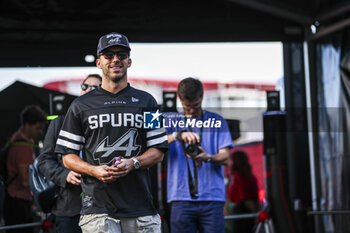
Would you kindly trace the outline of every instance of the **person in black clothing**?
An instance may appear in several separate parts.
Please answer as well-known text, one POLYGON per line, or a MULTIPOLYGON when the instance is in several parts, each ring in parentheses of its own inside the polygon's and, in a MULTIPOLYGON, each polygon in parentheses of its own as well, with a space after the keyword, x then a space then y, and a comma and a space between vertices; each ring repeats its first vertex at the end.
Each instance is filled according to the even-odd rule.
MULTIPOLYGON (((54 152, 58 135, 63 123, 64 116, 60 116, 53 120, 48 128, 44 142, 44 146, 38 159, 38 166, 43 175, 56 184, 58 188, 58 197, 52 211, 55 216, 55 222, 57 233, 81 233, 81 230, 78 224, 80 216, 81 204, 80 196, 81 192, 81 180, 80 182, 81 175, 64 167, 62 160, 61 155, 54 152)), ((86 77, 81 86, 81 95, 99 87, 103 78, 97 74, 91 74, 86 77)))
POLYGON ((164 154, 168 147, 166 131, 161 126, 160 115, 157 102, 151 94, 131 87, 127 79, 127 71, 132 63, 130 56, 130 47, 127 37, 118 33, 110 33, 101 37, 98 44, 96 66, 102 70, 102 87, 75 99, 68 110, 57 141, 55 152, 63 155, 64 165, 68 168, 82 174, 82 209, 79 224, 84 233, 111 232, 145 232, 160 233, 161 220, 153 203, 150 184, 149 167, 163 160, 164 154), (150 121, 148 125, 144 124, 144 120, 150 121), (82 151, 82 158, 79 157, 79 151, 82 151))

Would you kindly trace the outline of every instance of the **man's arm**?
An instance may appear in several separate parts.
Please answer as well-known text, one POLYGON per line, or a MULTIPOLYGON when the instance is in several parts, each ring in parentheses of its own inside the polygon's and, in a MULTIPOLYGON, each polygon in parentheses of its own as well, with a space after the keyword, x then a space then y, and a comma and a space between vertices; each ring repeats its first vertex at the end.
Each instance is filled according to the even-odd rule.
MULTIPOLYGON (((160 149, 154 148, 150 148, 141 155, 135 158, 139 159, 138 160, 140 164, 140 169, 147 168, 148 168, 157 163, 162 162, 164 155, 163 151, 160 149)), ((133 161, 132 159, 128 159, 132 161, 132 165, 133 165, 133 161)))
POLYGON ((176 132, 172 134, 169 134, 167 135, 168 139, 168 144, 172 143, 178 140, 183 141, 186 143, 191 144, 199 143, 200 142, 200 138, 198 134, 193 132, 179 131, 181 132, 176 132))
POLYGON ((172 134, 169 134, 167 135, 168 139, 168 144, 175 142, 176 140, 173 136, 172 134))
MULTIPOLYGON (((230 154, 229 149, 229 147, 224 147, 226 148, 219 149, 218 153, 214 155, 209 155, 200 145, 199 148, 202 152, 196 156, 193 157, 189 156, 188 157, 197 161, 211 162, 216 164, 223 165, 227 165, 228 159, 230 154)), ((177 140, 180 140, 186 142, 184 143, 192 144, 199 143, 200 139, 199 135, 193 132, 180 132, 174 135, 172 134, 167 135, 168 137, 168 142, 169 144, 177 140)))
POLYGON ((58 134, 63 122, 64 117, 59 117, 51 122, 47 131, 44 141, 44 145, 38 158, 38 166, 43 175, 60 187, 66 187, 67 181, 71 183, 76 184, 72 179, 68 179, 70 171, 61 164, 58 159, 58 155, 54 152, 58 134))
MULTIPOLYGON (((199 148, 202 152, 195 157, 187 156, 191 159, 198 161, 210 162, 221 165, 227 165, 228 159, 230 154, 229 149, 229 147, 224 148, 219 150, 219 153, 214 155, 208 155, 200 145, 199 148)), ((197 141, 197 138, 194 136, 190 138, 187 137, 186 141, 190 144, 195 144, 191 142, 197 141)), ((168 136, 168 142, 169 144, 175 141, 173 138, 174 137, 170 134, 166 136, 168 136)), ((184 135, 186 135, 191 132, 185 132, 184 135)), ((190 134, 194 134, 196 133, 192 133, 190 134)))
POLYGON ((28 188, 29 186, 29 165, 25 164, 20 164, 18 167, 19 173, 19 177, 21 181, 21 183, 24 187, 28 188))
MULTIPOLYGON (((136 157, 140 164, 140 168, 138 169, 143 169, 148 168, 155 164, 160 162, 163 160, 164 154, 162 150, 157 148, 150 148, 141 155, 136 157)), ((122 162, 114 168, 110 167, 109 168, 110 171, 113 171, 117 178, 127 175, 128 173, 134 169, 134 162, 131 158, 129 159, 122 159, 122 162)))
MULTIPOLYGON (((134 162, 131 158, 129 159, 122 159, 121 163, 115 167, 105 165, 99 166, 94 166, 84 161, 78 156, 74 154, 68 154, 63 156, 64 165, 68 168, 76 172, 87 175, 96 177, 98 179, 106 183, 113 182, 118 178, 122 177, 126 175, 133 170, 134 162)), ((164 154, 161 149, 154 148, 150 148, 140 156, 136 156, 140 164, 140 169, 148 168, 157 163, 163 161, 164 154)))
POLYGON ((214 155, 209 155, 200 145, 199 148, 202 152, 193 158, 194 160, 208 162, 214 163, 220 165, 227 165, 230 154, 229 149, 229 147, 226 147, 221 149, 220 148, 218 153, 214 155))
POLYGON ((111 170, 111 167, 107 166, 108 165, 96 166, 92 165, 82 160, 78 155, 74 154, 67 154, 63 156, 63 161, 65 166, 69 169, 78 173, 87 175, 95 177, 100 180, 106 183, 115 181, 117 177, 117 175, 115 171, 111 170))

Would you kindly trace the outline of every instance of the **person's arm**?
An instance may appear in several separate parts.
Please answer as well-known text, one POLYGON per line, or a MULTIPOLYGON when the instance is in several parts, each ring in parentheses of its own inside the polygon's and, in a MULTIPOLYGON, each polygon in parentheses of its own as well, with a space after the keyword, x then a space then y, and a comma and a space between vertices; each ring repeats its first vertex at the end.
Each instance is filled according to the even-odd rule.
MULTIPOLYGON (((211 162, 217 164, 223 165, 227 165, 228 159, 230 154, 229 153, 229 147, 224 147, 226 148, 219 149, 218 153, 214 155, 209 155, 200 145, 199 148, 202 152, 196 156, 193 157, 189 156, 188 157, 197 161, 211 162)), ((176 134, 168 134, 168 142, 169 144, 177 140, 180 140, 186 142, 184 143, 193 144, 198 143, 200 142, 200 138, 198 134, 193 132, 189 132, 181 131, 176 134)))
POLYGON ((71 171, 63 166, 58 159, 58 154, 54 152, 59 131, 62 125, 64 117, 59 117, 51 122, 48 129, 44 140, 44 144, 40 154, 38 158, 38 166, 43 175, 57 185, 61 187, 66 187, 67 182, 77 185, 80 185, 80 175, 76 173, 71 171))
POLYGON ((211 155, 206 152, 202 147, 198 147, 202 152, 193 159, 201 161, 209 162, 221 165, 227 165, 230 154, 230 148, 233 147, 232 139, 226 120, 222 118, 219 114, 216 118, 217 119, 221 119, 222 124, 220 128, 218 133, 218 137, 216 138, 218 147, 218 153, 216 154, 211 155))
POLYGON ((167 135, 168 139, 168 144, 172 143, 176 141, 184 141, 185 143, 192 144, 198 143, 200 142, 200 138, 198 134, 193 132, 179 131, 181 132, 177 132, 170 134, 167 135))
POLYGON ((176 142, 176 140, 172 134, 169 134, 167 135, 168 139, 168 144, 173 143, 175 140, 176 142))
POLYGON ((78 155, 74 154, 67 154, 63 156, 63 161, 65 166, 69 169, 78 173, 87 175, 95 177, 100 180, 106 183, 115 181, 117 177, 121 177, 113 170, 110 169, 112 168, 106 165, 96 166, 95 166, 88 163, 82 160, 78 155))
MULTIPOLYGON (((160 149, 156 148, 150 148, 141 155, 136 157, 139 162, 140 166, 139 170, 140 169, 143 169, 151 167, 153 165, 162 161, 164 156, 164 152, 160 149)), ((134 163, 133 159, 129 158, 131 159, 123 159, 121 160, 122 162, 114 168, 109 166, 109 170, 114 172, 114 175, 118 178, 126 175, 134 169, 134 163)))
POLYGON ((20 164, 18 165, 19 177, 21 181, 22 186, 26 187, 27 189, 29 186, 29 165, 25 164, 20 164))
MULTIPOLYGON (((64 165, 69 169, 70 169, 81 174, 84 174, 95 177, 100 180, 106 183, 112 182, 121 177, 126 175, 134 169, 134 162, 131 158, 129 159, 122 159, 120 164, 115 167, 105 165, 99 166, 95 166, 88 163, 84 161, 78 156, 74 154, 68 154, 63 156, 64 165)), ((150 148, 140 156, 136 156, 140 164, 140 168, 138 169, 143 169, 148 168, 157 163, 163 161, 164 154, 161 149, 154 148, 150 148)))
POLYGON ((201 161, 214 163, 220 165, 227 165, 230 153, 229 151, 229 147, 224 147, 226 148, 219 149, 218 153, 213 155, 208 154, 200 145, 199 148, 202 152, 196 156, 195 156, 191 158, 197 161, 201 161))
MULTIPOLYGON (((136 157, 138 160, 140 164, 140 169, 148 168, 155 164, 160 162, 163 160, 164 154, 162 150, 155 148, 150 148, 141 155, 136 157)), ((132 165, 133 167, 133 162, 132 158, 127 160, 132 161, 132 165)))

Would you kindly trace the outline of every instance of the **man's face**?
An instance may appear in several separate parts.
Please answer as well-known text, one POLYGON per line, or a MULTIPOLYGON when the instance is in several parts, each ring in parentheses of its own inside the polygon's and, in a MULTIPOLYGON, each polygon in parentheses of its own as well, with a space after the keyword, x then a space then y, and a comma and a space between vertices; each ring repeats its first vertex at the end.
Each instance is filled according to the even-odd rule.
POLYGON ((184 112, 184 114, 190 117, 196 118, 194 117, 200 117, 202 112, 202 107, 201 109, 202 101, 203 97, 199 97, 198 99, 192 101, 184 100, 183 101, 180 97, 180 101, 182 104, 184 112))
POLYGON ((42 135, 45 124, 46 123, 38 122, 34 124, 27 124, 27 128, 29 133, 30 138, 32 138, 34 140, 38 139, 41 135, 42 135))
POLYGON ((93 89, 96 88, 101 85, 101 83, 99 79, 93 76, 90 77, 84 81, 84 83, 87 88, 88 89, 83 90, 82 88, 80 95, 86 94, 87 93, 93 89))
POLYGON ((127 75, 127 70, 131 65, 131 60, 129 56, 128 55, 128 50, 122 47, 118 46, 114 46, 109 48, 108 48, 104 51, 102 53, 98 59, 96 60, 96 64, 98 68, 102 69, 103 77, 110 81, 117 82, 121 80, 126 79, 127 75))

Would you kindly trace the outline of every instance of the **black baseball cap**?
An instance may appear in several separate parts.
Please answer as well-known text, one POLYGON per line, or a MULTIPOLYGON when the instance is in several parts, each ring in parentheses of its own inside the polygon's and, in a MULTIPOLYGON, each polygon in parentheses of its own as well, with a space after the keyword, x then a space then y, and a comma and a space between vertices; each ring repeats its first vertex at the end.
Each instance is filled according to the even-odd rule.
POLYGON ((100 37, 97 48, 97 55, 98 55, 104 50, 112 46, 121 46, 126 48, 130 51, 131 49, 129 45, 129 42, 127 37, 119 33, 113 32, 110 33, 105 35, 101 37, 100 37))

